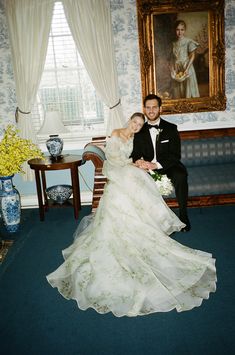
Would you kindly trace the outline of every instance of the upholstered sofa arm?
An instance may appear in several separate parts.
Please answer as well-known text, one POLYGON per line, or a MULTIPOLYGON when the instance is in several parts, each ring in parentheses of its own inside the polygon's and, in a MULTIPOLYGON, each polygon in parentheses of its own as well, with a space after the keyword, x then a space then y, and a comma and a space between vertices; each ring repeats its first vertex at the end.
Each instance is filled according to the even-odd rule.
POLYGON ((91 160, 95 167, 94 178, 94 183, 92 201, 92 212, 94 212, 98 206, 99 202, 100 199, 103 193, 105 184, 107 180, 105 176, 104 176, 102 172, 103 164, 106 159, 104 150, 105 144, 105 139, 102 140, 97 142, 91 142, 87 144, 84 148, 83 154, 82 157, 84 162, 91 160))
POLYGON ((106 159, 104 150, 105 149, 92 143, 89 143, 85 146, 82 157, 83 161, 86 161, 91 160, 96 168, 102 168, 103 164, 103 163, 106 159))

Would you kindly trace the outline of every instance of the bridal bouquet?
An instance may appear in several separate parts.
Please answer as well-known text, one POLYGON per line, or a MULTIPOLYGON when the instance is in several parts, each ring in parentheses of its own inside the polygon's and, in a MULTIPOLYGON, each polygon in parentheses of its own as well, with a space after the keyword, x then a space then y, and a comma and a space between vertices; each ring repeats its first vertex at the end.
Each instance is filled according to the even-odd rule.
POLYGON ((159 174, 158 172, 151 170, 149 170, 149 172, 151 176, 154 180, 156 184, 161 195, 166 196, 170 195, 170 194, 173 190, 173 185, 170 179, 164 174, 159 174))

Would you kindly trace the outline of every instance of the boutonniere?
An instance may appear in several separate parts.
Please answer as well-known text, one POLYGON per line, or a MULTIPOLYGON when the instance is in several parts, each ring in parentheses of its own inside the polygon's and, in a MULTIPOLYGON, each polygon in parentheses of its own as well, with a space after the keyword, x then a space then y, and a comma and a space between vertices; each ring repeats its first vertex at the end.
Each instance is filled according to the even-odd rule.
POLYGON ((157 131, 157 135, 158 135, 164 130, 159 128, 158 128, 157 131))
POLYGON ((164 130, 159 128, 158 128, 157 131, 156 140, 158 144, 160 133, 164 130))

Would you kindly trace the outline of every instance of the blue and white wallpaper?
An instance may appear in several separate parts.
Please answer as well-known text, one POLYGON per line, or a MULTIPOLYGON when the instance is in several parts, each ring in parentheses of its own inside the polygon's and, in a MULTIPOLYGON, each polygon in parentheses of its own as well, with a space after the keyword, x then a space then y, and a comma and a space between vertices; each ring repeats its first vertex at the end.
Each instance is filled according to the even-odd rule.
POLYGON ((16 106, 15 86, 14 81, 13 71, 11 59, 11 55, 8 34, 4 8, 4 0, 0 0, 0 136, 2 132, 2 127, 6 125, 14 120, 14 114, 16 106))
MULTIPOLYGON (((127 119, 135 111, 140 111, 142 106, 141 99, 140 64, 138 42, 136 0, 110 0, 113 27, 114 39, 120 94, 122 101, 123 111, 127 119)), ((177 123, 180 130, 231 127, 235 126, 235 0, 225 0, 225 31, 226 53, 226 85, 227 107, 225 111, 221 112, 210 112, 189 114, 171 115, 164 116, 168 120, 177 123)), ((4 6, 4 0, 0 0, 0 103, 0 136, 3 127, 9 123, 14 121, 14 115, 16 103, 14 79, 11 60, 11 55, 4 6)))

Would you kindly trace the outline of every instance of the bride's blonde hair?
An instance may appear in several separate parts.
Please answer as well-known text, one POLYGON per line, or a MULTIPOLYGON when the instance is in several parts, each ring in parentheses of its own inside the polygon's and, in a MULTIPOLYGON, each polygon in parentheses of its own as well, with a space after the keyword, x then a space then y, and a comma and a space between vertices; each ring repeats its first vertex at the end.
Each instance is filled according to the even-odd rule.
POLYGON ((145 121, 145 117, 143 113, 139 112, 136 112, 132 114, 130 118, 131 121, 134 117, 138 116, 136 117, 139 117, 143 119, 143 121, 145 121))
POLYGON ((128 127, 128 123, 135 117, 137 116, 138 117, 142 118, 145 123, 145 117, 143 113, 139 112, 136 112, 132 114, 128 120, 123 126, 123 128, 127 128, 128 127))

